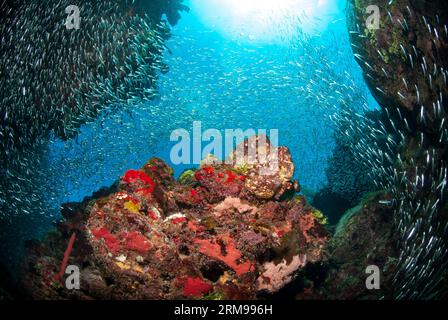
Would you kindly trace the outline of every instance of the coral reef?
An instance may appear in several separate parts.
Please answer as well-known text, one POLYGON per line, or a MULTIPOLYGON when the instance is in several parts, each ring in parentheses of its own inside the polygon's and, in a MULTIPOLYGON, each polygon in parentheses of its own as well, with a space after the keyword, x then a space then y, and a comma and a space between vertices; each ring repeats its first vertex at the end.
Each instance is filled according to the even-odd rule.
POLYGON ((278 147, 272 146, 268 138, 264 135, 257 135, 250 138, 238 146, 236 150, 228 156, 234 164, 235 171, 244 173, 245 177, 245 187, 258 197, 264 199, 270 199, 274 197, 278 199, 288 190, 300 191, 298 181, 291 182, 295 168, 288 147, 278 147), (250 150, 258 150, 252 154, 250 150))
MULTIPOLYGON (((322 250, 329 236, 322 224, 326 218, 307 203, 303 197, 294 195, 294 182, 285 180, 292 177, 294 169, 288 148, 278 147, 278 168, 262 178, 256 170, 266 165, 255 160, 245 174, 238 173, 238 164, 209 164, 205 161, 193 174, 187 173, 191 183, 184 184, 174 180, 171 168, 160 159, 153 158, 139 170, 129 170, 112 188, 103 190, 81 203, 65 205, 62 211, 65 219, 58 224, 58 231, 50 234, 41 242, 34 242, 28 246, 24 264, 22 283, 33 299, 218 299, 255 299, 264 294, 273 294, 295 279, 299 271, 310 263, 316 263, 322 259, 322 250), (81 290, 68 290, 58 278, 61 265, 77 265, 81 272, 81 290), (259 192, 248 180, 256 182, 263 192, 259 192)), ((258 141, 257 137, 243 142, 239 147, 258 141)))

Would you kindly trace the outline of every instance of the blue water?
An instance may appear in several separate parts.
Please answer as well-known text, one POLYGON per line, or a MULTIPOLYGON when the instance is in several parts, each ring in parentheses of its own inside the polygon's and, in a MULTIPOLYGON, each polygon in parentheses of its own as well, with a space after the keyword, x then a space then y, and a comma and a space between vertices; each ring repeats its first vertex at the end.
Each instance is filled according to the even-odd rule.
POLYGON ((201 121, 203 130, 211 128, 220 130, 223 134, 225 129, 279 129, 279 145, 285 145, 290 148, 296 167, 295 177, 310 194, 317 191, 326 184, 325 168, 335 146, 334 135, 334 125, 328 116, 336 112, 341 99, 351 101, 349 97, 356 96, 352 108, 357 111, 366 103, 370 109, 378 108, 367 89, 360 70, 353 57, 348 37, 342 4, 338 13, 325 18, 331 22, 324 28, 313 33, 288 32, 295 27, 289 24, 283 37, 270 41, 262 41, 243 33, 238 37, 230 36, 218 28, 213 28, 196 12, 184 13, 180 23, 172 29, 173 37, 166 43, 171 52, 167 52, 165 59, 170 69, 169 73, 160 75, 160 97, 143 105, 126 106, 119 112, 103 114, 96 122, 82 126, 78 138, 65 142, 54 137, 49 145, 45 161, 44 201, 49 212, 43 212, 42 226, 31 232, 26 232, 28 236, 39 236, 51 227, 50 221, 59 217, 59 208, 62 203, 81 200, 104 186, 110 185, 131 168, 139 168, 153 156, 158 156, 174 167, 176 177, 184 170, 195 165, 173 165, 169 156, 173 143, 169 140, 172 130, 183 128, 191 131, 193 121, 201 121), (337 94, 329 87, 328 82, 333 82, 346 91, 337 94))

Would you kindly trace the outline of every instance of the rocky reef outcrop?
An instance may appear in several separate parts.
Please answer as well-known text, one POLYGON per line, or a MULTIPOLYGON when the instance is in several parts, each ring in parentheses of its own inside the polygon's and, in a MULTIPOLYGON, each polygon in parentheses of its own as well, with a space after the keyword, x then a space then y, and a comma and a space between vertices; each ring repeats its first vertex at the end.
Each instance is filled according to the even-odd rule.
POLYGON ((385 181, 380 185, 390 191, 394 214, 394 227, 399 235, 399 250, 400 254, 394 279, 394 297, 404 299, 443 298, 448 294, 448 287, 445 280, 447 275, 448 247, 446 232, 448 226, 447 211, 447 145, 448 139, 447 114, 448 12, 444 1, 416 1, 412 0, 376 1, 379 25, 375 28, 367 24, 368 17, 376 11, 365 11, 372 3, 362 0, 351 0, 348 8, 349 28, 355 57, 362 69, 367 83, 383 111, 381 126, 377 130, 380 134, 375 140, 386 140, 389 151, 381 152, 376 159, 369 159, 372 166, 376 166, 377 174, 385 181), (380 158, 388 158, 378 166, 374 163, 380 158))
POLYGON ((314 274, 308 272, 308 281, 312 289, 298 295, 297 298, 304 299, 358 300, 368 300, 391 299, 395 296, 392 282, 396 271, 398 259, 397 244, 398 236, 394 229, 393 214, 389 202, 383 200, 391 198, 389 194, 382 192, 367 194, 359 205, 347 211, 338 224, 334 234, 325 247, 324 261, 320 266, 319 272, 314 274), (378 289, 367 289, 366 281, 369 274, 365 272, 369 266, 377 266, 379 273, 378 289))
MULTIPOLYGON (((298 183, 291 180, 295 168, 287 147, 259 146, 257 137, 245 141, 237 151, 255 145, 258 154, 266 154, 267 147, 279 162, 275 170, 262 173, 273 159, 262 161, 258 158, 222 163, 207 160, 196 170, 186 171, 176 182, 171 168, 160 159, 152 158, 140 170, 128 170, 113 187, 100 191, 81 203, 66 204, 63 209, 64 220, 58 223, 57 230, 51 233, 41 242, 30 243, 27 249, 22 281, 30 296, 36 299, 254 299, 261 296, 274 294, 293 281, 306 265, 320 261, 323 256, 323 248, 328 239, 328 233, 324 227, 325 217, 307 203, 304 197, 296 195, 298 183), (78 266, 80 273, 80 290, 70 290, 65 287, 65 270, 68 265, 78 266)), ((228 159, 235 159, 236 150, 228 159)))
MULTIPOLYGON (((398 107, 403 113, 413 113, 411 120, 416 120, 423 106, 428 122, 434 121, 436 117, 432 108, 432 103, 440 99, 439 92, 443 96, 447 96, 446 76, 448 61, 448 46, 446 24, 448 20, 448 13, 445 2, 440 0, 433 1, 405 0, 390 1, 384 0, 374 2, 379 10, 379 28, 371 28, 366 25, 368 14, 365 10, 373 3, 362 0, 352 0, 348 12, 351 19, 350 34, 357 60, 364 72, 366 81, 376 99, 382 107, 394 108, 398 107)), ((417 122, 413 121, 409 126, 417 126, 417 122)))

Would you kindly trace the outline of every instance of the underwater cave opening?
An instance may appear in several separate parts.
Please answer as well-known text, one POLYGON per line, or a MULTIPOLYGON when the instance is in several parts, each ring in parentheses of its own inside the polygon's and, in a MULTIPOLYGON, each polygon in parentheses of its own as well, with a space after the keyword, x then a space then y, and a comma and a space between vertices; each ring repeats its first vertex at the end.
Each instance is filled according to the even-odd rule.
MULTIPOLYGON (((366 86, 360 70, 353 57, 346 29, 343 1, 263 1, 258 7, 255 2, 227 1, 222 3, 222 11, 215 8, 221 1, 190 0, 190 13, 182 13, 182 19, 172 29, 172 37, 166 43, 165 63, 169 66, 169 73, 159 75, 159 96, 152 101, 136 105, 126 105, 117 112, 101 114, 96 121, 81 126, 77 139, 63 140, 53 136, 42 156, 43 168, 38 180, 41 205, 35 208, 44 208, 26 223, 11 224, 4 237, 15 244, 6 244, 9 253, 4 261, 17 260, 18 250, 9 251, 25 239, 42 237, 60 217, 61 204, 68 202, 77 202, 101 188, 112 184, 129 169, 141 167, 144 161, 157 155, 171 165, 177 178, 188 166, 175 164, 169 159, 173 144, 169 138, 174 130, 182 128, 190 129, 194 121, 201 121, 204 130, 215 129, 224 134, 226 129, 262 129, 279 131, 279 144, 290 148, 296 168, 295 178, 301 182, 302 192, 311 201, 328 183, 328 166, 337 147, 336 128, 330 117, 343 105, 349 105, 354 111, 363 112, 364 108, 377 109, 366 86), (287 7, 294 2, 298 11, 287 7), (36 228, 22 227, 31 223, 36 228)), ((353 174, 348 171, 336 171, 333 181, 343 180, 333 187, 339 192, 352 195, 357 187, 344 176, 353 174)), ((347 167, 347 158, 341 157, 332 166, 347 167)), ((337 222, 343 212, 337 211, 330 216, 331 222, 337 222)))

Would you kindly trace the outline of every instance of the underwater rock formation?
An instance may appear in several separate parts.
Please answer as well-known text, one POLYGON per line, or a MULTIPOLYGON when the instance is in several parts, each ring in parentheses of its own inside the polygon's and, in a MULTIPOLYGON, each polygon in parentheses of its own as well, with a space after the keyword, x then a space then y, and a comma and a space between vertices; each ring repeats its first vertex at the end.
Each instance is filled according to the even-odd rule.
MULTIPOLYGON (((352 0, 352 8, 349 12, 352 24, 350 33, 357 59, 364 72, 366 81, 375 97, 382 107, 399 108, 404 113, 413 113, 413 120, 417 120, 417 116, 423 106, 428 123, 437 119, 431 104, 440 99, 439 91, 443 97, 448 94, 446 83, 448 60, 448 46, 446 24, 448 20, 448 14, 445 1, 440 0, 432 1, 398 0, 392 2, 389 6, 389 0, 382 0, 375 3, 379 8, 380 17, 378 29, 369 29, 366 25, 366 8, 372 3, 364 0, 352 0)), ((414 122, 408 124, 413 128, 418 124, 414 122)))
POLYGON ((362 165, 355 160, 349 149, 341 144, 337 144, 332 156, 329 161, 328 167, 326 171, 326 175, 328 179, 328 185, 332 193, 338 194, 344 197, 351 207, 355 206, 366 192, 373 189, 373 184, 371 180, 367 175, 362 165))
POLYGON ((369 194, 358 206, 348 210, 338 224, 334 235, 325 247, 325 263, 321 270, 325 270, 325 278, 318 283, 311 277, 307 280, 313 284, 313 291, 300 294, 297 298, 310 299, 363 300, 393 299, 394 294, 392 280, 395 274, 398 257, 397 244, 398 236, 395 232, 393 221, 393 210, 384 199, 390 199, 390 196, 382 192, 369 194), (380 271, 380 288, 376 290, 368 290, 366 286, 366 268, 373 265, 378 267, 380 271))
MULTIPOLYGON (((239 164, 204 163, 196 171, 189 171, 188 179, 180 179, 183 183, 174 180, 172 169, 160 159, 153 158, 138 170, 130 170, 112 187, 99 192, 83 202, 64 205, 62 212, 65 219, 58 224, 58 230, 49 234, 42 242, 34 242, 28 246, 24 265, 22 283, 33 299, 62 299, 66 298, 93 299, 255 299, 261 294, 273 294, 292 281, 303 267, 322 258, 322 250, 329 236, 323 225, 325 217, 306 203, 305 197, 294 195, 294 183, 277 177, 292 177, 294 167, 287 147, 279 147, 279 163, 277 173, 258 180, 256 170, 265 164, 255 161, 251 170, 244 171, 239 164), (63 277, 66 265, 77 265, 80 270, 80 290, 65 289, 63 277), (246 184, 247 179, 266 182, 258 185, 264 192, 259 194, 252 183, 246 184)), ((241 146, 250 144, 247 139, 241 146)))
POLYGON ((352 0, 347 13, 351 21, 350 34, 356 59, 364 71, 365 78, 372 92, 384 111, 384 121, 378 130, 380 139, 386 141, 390 151, 379 153, 374 150, 366 150, 365 157, 383 180, 381 187, 390 190, 395 213, 395 226, 399 235, 399 245, 400 256, 394 282, 395 289, 394 297, 403 299, 442 298, 448 295, 448 286, 445 280, 448 274, 448 241, 445 234, 448 229, 447 206, 447 167, 448 117, 447 113, 448 39, 448 14, 445 1, 417 1, 409 0, 391 1, 376 1, 381 15, 379 29, 369 29, 366 25, 366 8, 372 3, 362 0, 352 0))
POLYGON ((153 0, 149 1, 134 1, 133 3, 137 8, 142 9, 149 14, 153 21, 159 21, 164 14, 169 22, 173 26, 177 24, 181 17, 180 12, 184 11, 188 12, 189 8, 183 4, 184 0, 153 0))
POLYGON ((247 139, 241 144, 229 156, 237 170, 245 174, 245 187, 259 198, 264 199, 279 198, 288 190, 299 192, 299 185, 297 181, 291 181, 294 174, 295 167, 290 153, 288 147, 278 147, 272 146, 268 138, 264 135, 258 135, 247 139), (249 150, 256 150, 255 154, 251 155, 249 150))

